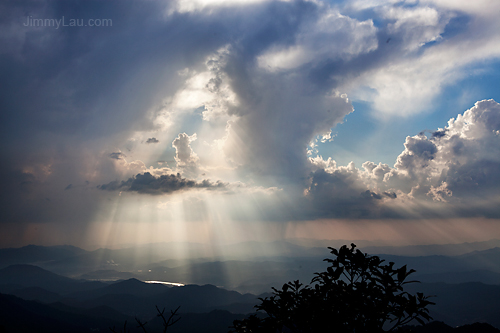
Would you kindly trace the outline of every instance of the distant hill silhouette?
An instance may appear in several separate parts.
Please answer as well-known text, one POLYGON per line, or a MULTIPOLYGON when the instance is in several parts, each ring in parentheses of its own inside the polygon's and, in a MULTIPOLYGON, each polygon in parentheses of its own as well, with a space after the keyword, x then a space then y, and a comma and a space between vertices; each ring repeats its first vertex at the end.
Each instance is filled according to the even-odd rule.
POLYGON ((125 294, 132 295, 142 297, 148 297, 157 295, 162 293, 166 291, 169 287, 161 284, 155 284, 145 283, 134 278, 122 281, 121 281, 108 285, 106 285, 100 288, 91 290, 78 292, 67 296, 71 298, 84 299, 88 299, 101 297, 105 295, 121 294, 125 294))
POLYGON ((19 248, 12 248, 0 249, 0 269, 15 264, 26 264, 61 260, 70 257, 72 257, 86 253, 87 251, 70 245, 54 246, 47 247, 43 246, 30 245, 19 248))
POLYGON ((103 270, 135 271, 143 269, 145 265, 156 263, 179 255, 179 247, 186 250, 186 255, 190 258, 196 258, 205 256, 205 250, 203 244, 191 243, 179 243, 172 242, 168 243, 159 243, 140 245, 134 247, 119 249, 100 249, 93 251, 87 251, 82 254, 50 262, 44 263, 42 267, 54 272, 65 275, 81 275, 92 271, 103 270))
POLYGON ((210 285, 189 285, 181 287, 168 287, 156 284, 149 284, 133 279, 123 281, 95 290, 84 293, 74 293, 60 301, 66 305, 83 308, 94 308, 103 305, 129 315, 153 316, 155 312, 155 305, 173 309, 180 305, 184 312, 200 313, 207 312, 217 309, 221 309, 236 313, 246 313, 253 312, 257 297, 256 295, 248 294, 243 295, 235 291, 230 291, 210 285))
MULTIPOLYGON (((69 246, 53 247, 31 246, 15 249, 0 249, 0 262, 14 264, 33 262, 38 266, 55 273, 68 276, 79 275, 86 279, 120 279, 137 278, 141 280, 159 280, 184 283, 201 284, 208 283, 243 292, 260 293, 269 290, 269 285, 278 285, 288 280, 296 279, 309 280, 314 272, 324 269, 322 261, 325 248, 319 246, 328 241, 300 240, 293 239, 271 242, 245 242, 221 247, 224 259, 204 258, 203 245, 194 243, 162 243, 142 245, 118 250, 102 249, 87 251, 69 246), (172 259, 180 248, 186 249, 188 256, 180 259, 172 259), (228 277, 227 272, 233 274, 228 277)), ((364 251, 379 254, 385 252, 398 254, 384 254, 380 256, 399 265, 407 264, 417 270, 416 278, 427 279, 422 275, 427 275, 430 281, 459 282, 474 281, 488 283, 495 283, 494 273, 500 274, 500 248, 488 249, 488 247, 500 245, 499 239, 485 242, 437 245, 422 245, 399 247, 381 247, 369 242, 359 248, 364 251), (415 253, 462 254, 458 256, 435 255, 414 257, 415 253), (458 274, 455 280, 448 280, 445 273, 458 274), (476 270, 476 274, 464 274, 476 270), (412 254, 412 256, 402 256, 402 254, 412 254), (464 255, 464 251, 473 251, 464 255)))
POLYGON ((114 321, 108 318, 79 314, 72 311, 67 308, 63 307, 58 308, 32 301, 27 301, 11 295, 0 294, 0 324, 0 328, 6 332, 27 333, 37 332, 38 333, 49 333, 66 332, 79 333, 90 332, 92 329, 104 332, 108 330, 109 324, 113 325, 123 324, 123 319, 131 319, 124 316, 121 317, 119 321, 114 321))
MULTIPOLYGON (((23 300, 15 296, 0 294, 0 331, 6 332, 27 333, 35 332, 40 333, 87 333, 92 331, 109 332, 109 327, 121 328, 126 319, 130 324, 127 326, 133 333, 142 331, 136 327, 133 317, 127 316, 108 307, 103 306, 87 309, 77 308, 58 303, 47 305, 32 301, 23 300)), ((238 314, 233 314, 227 311, 219 310, 214 310, 206 313, 195 313, 181 312, 181 320, 169 329, 169 333, 221 333, 226 332, 233 321, 243 319, 246 315, 238 314)), ((485 323, 475 323, 454 328, 441 322, 433 322, 423 326, 412 327, 412 332, 419 333, 499 333, 500 331, 485 323)), ((147 327, 150 332, 161 331, 161 319, 154 315, 142 318, 148 322, 147 327)))
POLYGON ((418 279, 422 282, 430 282, 428 283, 439 282, 454 283, 479 282, 486 284, 500 284, 500 273, 483 269, 481 270, 464 271, 456 272, 446 272, 430 274, 422 274, 418 275, 418 279))
POLYGON ((79 281, 52 273, 39 267, 31 265, 12 265, 0 270, 0 292, 10 288, 5 288, 1 285, 8 286, 17 285, 18 289, 30 287, 39 287, 51 292, 62 294, 73 292, 95 289, 104 286, 105 284, 98 282, 79 281))
POLYGON ((483 323, 477 323, 456 327, 454 328, 442 322, 435 321, 422 326, 411 326, 411 332, 418 333, 500 333, 500 330, 495 328, 489 324, 483 323))
MULTIPOLYGON (((233 314, 227 311, 219 310, 214 310, 207 313, 181 313, 181 320, 174 325, 168 328, 168 333, 228 333, 228 327, 231 326, 233 321, 243 319, 246 315, 238 314, 233 314)), ((161 332, 160 319, 158 318, 154 318, 147 324, 152 329, 148 332, 161 332)))
MULTIPOLYGON (((132 333, 143 332, 137 326, 133 317, 126 316, 112 309, 103 306, 89 309, 74 308, 60 303, 47 305, 36 302, 23 300, 15 296, 0 294, 0 332, 30 333, 85 333, 94 331, 103 332, 109 332, 109 327, 122 328, 125 321, 129 323, 127 327, 132 333)), ((214 310, 207 313, 191 313, 181 312, 181 320, 173 326, 169 328, 169 332, 178 333, 226 333, 233 320, 242 319, 245 315, 235 314, 221 310, 214 310)), ((158 332, 162 331, 161 319, 154 315, 143 319, 148 322, 147 326, 150 332, 158 332)))
MULTIPOLYGON (((173 245, 155 244, 136 249, 85 251, 71 246, 51 247, 32 246, 16 249, 0 249, 0 263, 10 262, 15 264, 0 269, 0 292, 18 296, 26 300, 37 300, 49 307, 50 311, 38 302, 29 303, 35 313, 41 314, 57 310, 66 314, 87 319, 101 316, 121 327, 125 318, 132 319, 136 315, 147 321, 155 316, 155 305, 175 310, 180 304, 182 317, 191 316, 187 323, 182 320, 171 328, 172 333, 184 326, 179 332, 205 332, 189 321, 211 319, 206 315, 212 311, 224 318, 237 318, 237 314, 253 312, 253 307, 259 294, 292 279, 310 280, 315 272, 324 270, 326 264, 322 261, 324 255, 316 256, 317 249, 300 243, 288 245, 280 241, 271 244, 279 249, 276 253, 293 253, 307 249, 300 257, 276 256, 250 260, 209 261, 205 258, 192 260, 165 260, 160 251, 164 248, 173 248, 173 245), (76 272, 91 279, 114 277, 124 279, 116 282, 82 281, 55 274, 47 267, 53 267, 59 272, 76 272), (186 283, 186 287, 169 287, 157 284, 146 284, 140 280, 155 280, 186 283), (151 258, 143 262, 149 253, 153 254, 151 258), (128 268, 135 270, 128 272, 120 271, 128 268), (36 265, 24 264, 36 261, 36 265)), ((453 327, 478 322, 487 322, 500 329, 500 248, 491 248, 454 256, 435 255, 429 256, 380 255, 384 259, 416 269, 414 279, 424 282, 415 286, 415 290, 438 296, 433 300, 437 304, 430 308, 433 317, 453 327)), ((49 316, 54 327, 66 327, 63 331, 80 332, 70 322, 49 316)), ((492 241, 464 244, 468 249, 494 245, 492 241)), ((442 246, 441 251, 461 251, 456 244, 442 246)), ((251 242, 244 245, 249 249, 263 245, 258 242, 251 242)), ((201 247, 194 245, 193 255, 198 254, 201 247)), ((9 299, 4 299, 1 307, 10 306, 9 299)), ((14 303, 13 308, 19 307, 21 303, 14 303)), ((406 249, 410 252, 416 249, 406 249)))
POLYGON ((467 266, 472 267, 477 267, 481 268, 484 267, 489 270, 495 271, 500 273, 500 247, 493 248, 481 251, 475 251, 456 257, 465 262, 467 266))
POLYGON ((104 280, 113 281, 120 280, 124 280, 132 278, 137 278, 137 275, 133 273, 129 272, 121 272, 113 269, 109 269, 107 270, 101 270, 93 271, 80 275, 79 279, 92 280, 99 280, 103 281, 104 280))
POLYGON ((165 267, 150 267, 151 272, 144 273, 140 275, 141 279, 180 282, 188 284, 211 284, 223 287, 227 289, 234 289, 242 292, 261 293, 270 290, 269 286, 280 285, 284 283, 287 277, 309 280, 313 277, 313 272, 324 269, 323 257, 319 258, 282 259, 282 261, 244 261, 232 260, 195 263, 171 268, 165 267))
MULTIPOLYGON (((249 313, 254 311, 253 307, 257 302, 257 296, 253 294, 244 294, 219 288, 213 285, 187 285, 183 287, 169 287, 157 284, 148 284, 136 279, 131 279, 108 284, 97 282, 84 282, 57 275, 35 266, 27 265, 15 265, 0 270, 0 289, 11 289, 10 293, 31 300, 39 300, 48 304, 24 301, 14 296, 2 295, 1 306, 10 310, 0 317, 10 322, 20 320, 22 315, 8 315, 12 309, 31 315, 30 320, 38 320, 42 315, 49 314, 40 331, 34 326, 19 326, 19 330, 10 330, 16 332, 43 332, 44 327, 56 327, 55 332, 80 332, 80 327, 74 323, 102 323, 99 318, 105 318, 108 326, 114 323, 120 328, 126 318, 133 320, 136 315, 147 321, 156 316, 155 305, 169 309, 174 309, 181 304, 182 321, 171 328, 171 332, 212 332, 209 328, 205 331, 191 321, 198 320, 209 322, 214 318, 206 314, 217 309, 216 314, 221 316, 221 322, 230 323, 235 319, 241 319, 241 313, 249 313), (187 318, 193 318, 182 323, 187 318)), ((430 307, 431 314, 436 320, 440 320, 452 326, 456 326, 480 322, 486 322, 500 329, 500 285, 491 285, 479 283, 448 284, 444 283, 422 283, 408 286, 408 291, 413 292, 421 291, 429 295, 437 295, 433 300, 437 305, 430 307)), ((214 327, 219 327, 218 321, 214 319, 214 327)), ((255 268, 259 266, 248 265, 255 268)), ((46 332, 52 331, 47 328, 46 332)))
POLYGON ((500 240, 496 239, 493 239, 488 241, 452 244, 442 244, 420 245, 398 246, 365 246, 360 249, 365 252, 379 254, 389 254, 403 256, 427 256, 434 255, 457 256, 476 251, 484 251, 496 247, 500 247, 500 240))
POLYGON ((197 285, 187 285, 183 287, 175 287, 170 289, 156 298, 159 301, 163 300, 167 302, 168 307, 172 307, 176 304, 180 305, 184 311, 193 312, 203 312, 218 308, 222 306, 232 312, 231 305, 236 304, 249 304, 251 310, 257 299, 257 296, 250 294, 241 294, 235 291, 230 291, 211 285, 205 285, 201 286, 197 285))
POLYGON ((432 283, 425 283, 410 285, 407 289, 411 292, 419 291, 429 295, 436 295, 433 301, 437 304, 429 308, 431 316, 436 320, 442 321, 452 326, 464 325, 476 322, 486 322, 499 329, 500 329, 500 285, 490 285, 474 282, 458 284, 432 283))
POLYGON ((25 288, 17 289, 8 293, 15 296, 16 296, 25 300, 34 300, 39 301, 43 303, 53 303, 61 300, 62 296, 56 293, 48 291, 42 288, 38 287, 29 287, 25 288))
MULTIPOLYGON (((109 307, 119 312, 129 316, 152 317, 156 312, 155 308, 156 302, 149 298, 127 294, 107 294, 96 298, 80 300, 73 298, 66 298, 61 300, 61 303, 68 306, 85 309, 95 308, 101 306, 109 307)), ((162 304, 158 304, 159 306, 163 306, 162 304)))
MULTIPOLYGON (((468 276, 471 280, 466 282, 486 282, 489 276, 496 275, 491 273, 500 273, 500 247, 486 250, 473 252, 458 256, 445 256, 437 255, 421 257, 415 257, 388 255, 380 255, 383 259, 394 262, 398 265, 406 264, 410 267, 413 267, 417 272, 414 277, 418 280, 420 279, 424 280, 429 275, 439 276, 439 274, 459 272, 463 277, 465 272, 476 271, 477 275, 472 274, 468 276)), ((494 284, 500 284, 500 280, 498 282, 494 284)), ((452 281, 443 281, 447 283, 452 281)))

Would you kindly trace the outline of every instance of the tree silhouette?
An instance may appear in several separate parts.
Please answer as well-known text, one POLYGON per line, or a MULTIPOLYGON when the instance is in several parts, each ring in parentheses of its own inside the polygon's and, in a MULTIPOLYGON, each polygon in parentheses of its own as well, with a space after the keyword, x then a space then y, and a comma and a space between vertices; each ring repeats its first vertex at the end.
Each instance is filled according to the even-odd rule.
POLYGON ((414 319, 422 324, 431 318, 426 307, 432 303, 421 293, 412 295, 402 289, 405 284, 418 281, 406 281, 407 277, 415 271, 407 269, 406 265, 395 270, 393 261, 387 264, 377 256, 370 256, 357 249, 352 243, 349 249, 345 244, 339 250, 329 247, 335 258, 323 260, 331 264, 325 272, 316 273, 310 285, 304 285, 297 281, 285 283, 280 291, 273 287, 273 296, 259 299, 262 303, 255 308, 265 312, 265 316, 251 315, 248 319, 234 321, 231 332, 243 333, 256 332, 266 333, 289 332, 343 332, 348 333, 397 331, 414 319))

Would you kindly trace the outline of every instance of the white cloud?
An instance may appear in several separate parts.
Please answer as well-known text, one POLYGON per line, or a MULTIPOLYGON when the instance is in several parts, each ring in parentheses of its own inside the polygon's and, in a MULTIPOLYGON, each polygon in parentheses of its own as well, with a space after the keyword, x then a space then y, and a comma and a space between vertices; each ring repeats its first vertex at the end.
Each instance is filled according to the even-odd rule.
POLYGON ((176 139, 172 142, 172 146, 174 147, 176 151, 175 160, 177 164, 177 167, 184 176, 191 178, 196 178, 198 175, 200 166, 199 165, 199 158, 197 154, 193 151, 190 144, 197 139, 196 133, 190 136, 185 133, 180 133, 176 139))
POLYGON ((499 12, 498 4, 491 1, 481 7, 460 1, 422 1, 414 7, 394 6, 391 2, 374 4, 374 9, 380 17, 388 20, 384 33, 387 37, 386 45, 379 46, 386 55, 387 59, 382 66, 370 68, 354 80, 345 82, 342 89, 351 93, 351 98, 363 100, 373 103, 377 115, 386 118, 411 115, 428 110, 432 105, 433 101, 442 91, 444 87, 451 85, 469 75, 474 75, 473 66, 480 61, 498 59, 500 55, 500 37, 497 32, 500 28, 500 23, 494 14, 499 12), (449 37, 443 37, 450 21, 456 18, 464 18, 459 28, 451 27, 453 34, 449 37), (372 92, 366 95, 367 88, 372 92), (429 42, 436 42, 432 46, 429 42))
POLYGON ((495 17, 500 10, 500 3, 496 1, 486 0, 477 0, 473 2, 465 0, 420 0, 421 3, 425 3, 448 9, 489 17, 495 17))
POLYGON ((293 45, 277 45, 268 50, 257 58, 258 66, 272 71, 292 69, 310 62, 316 63, 328 59, 342 59, 347 60, 357 55, 370 52, 377 48, 378 42, 376 36, 376 29, 371 20, 363 21, 362 22, 340 14, 337 10, 331 9, 325 6, 325 12, 313 22, 308 24, 304 24, 295 37, 296 41, 293 45))
MULTIPOLYGON (((328 202, 336 201, 374 216, 403 216, 414 217, 419 214, 437 215, 446 214, 457 216, 467 215, 482 216, 493 216, 500 199, 500 138, 497 133, 500 129, 500 104, 492 100, 476 102, 475 106, 456 118, 449 121, 447 126, 434 132, 406 138, 405 149, 398 157, 393 168, 381 163, 365 162, 363 166, 364 171, 357 168, 352 163, 347 166, 338 166, 330 157, 325 161, 322 157, 310 158, 310 162, 314 166, 310 186, 305 193, 322 209, 326 209, 328 202)), ((332 204, 332 214, 337 214, 337 204, 332 204)), ((361 212, 353 212, 354 216, 361 212)))
POLYGON ((429 42, 439 40, 449 19, 449 15, 444 14, 444 20, 436 9, 427 7, 410 9, 401 7, 393 7, 380 10, 381 18, 396 22, 388 24, 387 28, 388 34, 402 39, 404 50, 413 51, 429 42))
POLYGON ((183 13, 190 12, 194 12, 204 10, 216 9, 219 7, 230 7, 250 5, 261 2, 268 1, 270 0, 176 0, 175 3, 174 9, 172 9, 170 13, 176 12, 183 13))

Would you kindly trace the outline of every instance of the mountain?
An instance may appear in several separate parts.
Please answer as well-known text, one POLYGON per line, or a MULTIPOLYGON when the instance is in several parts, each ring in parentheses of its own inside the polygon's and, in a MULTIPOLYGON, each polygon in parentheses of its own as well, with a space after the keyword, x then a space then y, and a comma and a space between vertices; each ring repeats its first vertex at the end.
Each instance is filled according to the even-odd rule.
POLYGON ((416 278, 426 274, 448 273, 455 272, 464 272, 478 270, 487 270, 493 272, 500 273, 500 247, 481 251, 476 251, 458 256, 442 256, 440 255, 411 257, 407 256, 381 255, 379 256, 389 262, 391 261, 396 263, 396 266, 401 266, 406 264, 409 268, 415 269, 418 272, 413 276, 416 278))
MULTIPOLYGON (((162 269, 164 274, 155 278, 167 281, 203 284, 210 283, 231 288, 261 284, 252 277, 260 278, 260 272, 267 277, 272 276, 271 282, 279 282, 275 273, 278 269, 306 277, 305 271, 309 268, 313 269, 306 274, 313 274, 319 266, 308 263, 320 263, 323 258, 330 256, 326 245, 333 246, 338 243, 351 243, 347 241, 293 239, 270 242, 246 242, 219 246, 218 250, 207 249, 205 245, 194 243, 161 243, 141 245, 117 250, 103 249, 88 251, 69 246, 49 247, 29 246, 17 249, 0 249, 0 262, 17 264, 29 261, 49 271, 66 276, 82 276, 88 279, 126 279, 134 277, 144 280, 153 279, 147 276, 150 269, 157 273, 162 269), (255 269, 245 268, 251 266, 250 262, 257 262, 263 269, 266 261, 279 263, 257 273, 255 269), (241 278, 223 279, 228 271, 232 273, 240 270, 235 266, 240 266, 245 270, 245 274, 238 274, 241 278), (197 270, 196 275, 188 272, 193 269, 197 270)), ((364 252, 381 256, 397 263, 407 264, 422 274, 430 274, 448 272, 463 272, 473 270, 487 270, 500 273, 498 262, 499 253, 493 250, 487 255, 488 247, 500 246, 500 240, 455 244, 388 247, 374 246, 374 242, 358 241, 359 248, 364 252)))
POLYGON ((122 272, 111 269, 109 270, 99 270, 90 272, 80 275, 79 279, 90 280, 109 281, 124 280, 132 278, 137 278, 136 274, 129 272, 122 272))
MULTIPOLYGON (((313 246, 317 244, 311 240, 303 239, 271 242, 248 242, 222 246, 222 253, 231 252, 233 256, 243 255, 256 256, 247 260, 218 260, 205 258, 189 259, 185 256, 178 260, 164 258, 176 255, 180 248, 185 247, 190 256, 201 255, 204 245, 192 243, 157 243, 117 250, 101 249, 94 251, 86 251, 76 248, 61 247, 76 255, 57 260, 38 263, 42 268, 60 274, 77 274, 86 279, 101 279, 105 281, 134 278, 145 281, 152 280, 174 282, 188 284, 211 284, 230 289, 257 294, 271 290, 271 286, 278 286, 288 281, 299 279, 304 282, 310 282, 314 272, 324 271, 327 265, 321 260, 330 256, 328 249, 313 246), (288 253, 299 253, 300 257, 284 256, 288 253), (259 257, 266 253, 274 254, 274 257, 259 257)), ((435 255, 427 256, 406 256, 386 254, 379 255, 384 259, 395 262, 397 266, 405 265, 417 271, 412 277, 427 282, 480 282, 493 284, 500 283, 497 278, 500 273, 500 248, 493 248, 454 256, 435 255)), ((492 240, 487 242, 439 245, 431 245, 407 247, 393 247, 400 252, 414 252, 416 248, 426 251, 454 252, 495 245, 499 240, 492 240)), ((11 292, 22 287, 38 286, 53 292, 61 293, 65 291, 50 289, 39 284, 19 285, 18 279, 12 279, 9 286, 0 279, 0 291, 11 292)), ((38 248, 32 246, 14 250, 26 250, 38 248)), ((331 241, 318 241, 320 245, 325 245, 331 241)), ((365 242, 368 247, 374 244, 365 242)), ((382 247, 373 247, 374 251, 382 247)))
POLYGON ((248 313, 254 311, 254 305, 258 302, 257 296, 250 294, 241 294, 235 291, 230 291, 211 285, 188 285, 181 287, 168 287, 156 284, 149 284, 133 279, 122 281, 106 287, 84 293, 74 293, 61 300, 64 305, 80 308, 94 308, 100 306, 106 306, 131 316, 138 315, 145 317, 154 315, 156 306, 172 309, 181 306, 183 311, 187 312, 198 313, 208 312, 217 309, 221 309, 235 313, 248 313))
POLYGON ((242 294, 238 292, 226 290, 212 285, 205 285, 201 286, 197 285, 188 285, 181 287, 177 287, 171 288, 163 294, 159 295, 156 299, 165 303, 167 308, 172 308, 180 305, 185 311, 192 312, 205 312, 208 310, 217 309, 222 306, 229 308, 233 304, 248 304, 253 307, 258 301, 257 296, 250 294, 242 294))
MULTIPOLYGON (((166 267, 153 264, 146 267, 143 272, 133 273, 141 280, 151 280, 177 282, 187 284, 212 284, 228 289, 257 294, 271 290, 271 286, 279 286, 288 281, 300 279, 302 282, 309 283, 314 276, 314 273, 324 271, 328 265, 322 260, 330 255, 327 250, 324 256, 290 258, 286 257, 277 257, 273 260, 251 261, 230 260, 226 261, 196 262, 174 267, 166 267)), ((492 284, 500 284, 500 252, 496 248, 457 256, 409 256, 379 255, 388 262, 396 262, 396 267, 406 265, 417 272, 411 277, 425 282, 447 282, 451 283, 472 282, 480 282, 492 284)))
POLYGON ((462 333, 500 333, 500 330, 495 328, 489 324, 483 323, 477 323, 455 327, 452 327, 442 322, 435 321, 422 326, 410 326, 411 332, 420 333, 455 333, 453 332, 462 333))
POLYGON ((79 275, 98 270, 112 270, 134 272, 140 271, 147 265, 170 259, 206 257, 206 245, 195 243, 184 243, 170 242, 168 243, 158 243, 142 245, 120 249, 100 249, 61 259, 50 262, 40 264, 40 266, 48 270, 64 275, 79 275))
MULTIPOLYGON (((219 310, 214 310, 207 313, 180 313, 180 320, 172 326, 168 328, 168 333, 225 333, 229 331, 229 327, 232 325, 234 320, 240 320, 246 317, 245 315, 239 314, 234 314, 227 311, 219 310)), ((151 328, 150 332, 161 332, 163 328, 160 318, 153 318, 146 327, 151 328)))
POLYGON ((489 249, 480 251, 475 251, 456 257, 463 261, 467 266, 471 267, 484 268, 496 272, 500 273, 500 247, 497 247, 489 249))
POLYGON ((500 247, 500 240, 496 239, 491 239, 493 240, 478 242, 470 242, 454 244, 443 244, 421 245, 399 246, 359 246, 363 251, 372 254, 387 254, 403 256, 430 256, 434 255, 457 256, 476 251, 482 251, 497 247, 500 247))
POLYGON ((42 288, 48 291, 60 294, 95 289, 104 286, 105 284, 98 282, 79 281, 52 273, 39 267, 31 265, 12 265, 0 270, 0 290, 5 290, 4 286, 18 286, 18 289, 29 287, 37 287, 42 288))
MULTIPOLYGON (((286 239, 286 243, 298 245, 307 249, 315 248, 324 250, 328 247, 339 247, 343 245, 349 245, 353 243, 364 252, 371 254, 385 254, 403 256, 428 256, 435 255, 456 256, 476 251, 481 251, 496 247, 500 247, 500 239, 493 239, 486 241, 458 243, 452 244, 409 245, 399 246, 391 246, 383 245, 383 241, 349 240, 322 240, 301 238, 286 239)), ((307 254, 312 256, 312 253, 307 254)))
MULTIPOLYGON (((57 303, 50 305, 43 304, 36 302, 23 300, 15 296, 0 294, 0 332, 33 333, 67 333, 110 332, 110 328, 114 327, 119 333, 127 322, 127 332, 143 332, 137 325, 134 317, 126 316, 108 307, 102 306, 89 309, 85 309, 70 307, 61 303, 57 303)), ((215 310, 205 313, 187 313, 180 308, 180 321, 169 328, 168 332, 179 333, 225 333, 234 320, 242 320, 246 315, 238 314, 233 314, 227 311, 215 310)), ((156 316, 156 312, 149 316, 139 316, 143 322, 149 322, 146 326, 149 332, 158 332, 163 331, 161 319, 156 316)))
POLYGON ((124 320, 131 319, 122 315, 120 319, 115 320, 97 315, 85 314, 79 313, 68 307, 64 306, 55 307, 37 302, 33 301, 27 301, 11 295, 0 294, 0 326, 0 331, 4 332, 29 333, 33 332, 42 333, 68 332, 77 333, 86 333, 92 331, 98 331, 107 332, 109 326, 122 325, 124 320))
POLYGON ((211 284, 242 292, 261 293, 270 290, 271 286, 281 285, 291 279, 298 279, 309 282, 314 277, 313 273, 319 271, 326 269, 326 265, 321 258, 287 258, 280 261, 243 261, 233 260, 195 263, 171 268, 151 265, 145 272, 135 274, 142 280, 150 280, 176 282, 187 284, 211 284))
POLYGON ((44 247, 46 246, 29 245, 19 248, 10 248, 0 249, 0 269, 15 264, 31 264, 59 260, 84 254, 88 251, 76 247, 68 245, 44 247))
POLYGON ((454 272, 446 272, 430 274, 420 274, 416 275, 421 282, 427 282, 432 283, 432 282, 455 283, 480 282, 486 284, 500 284, 500 273, 490 271, 488 270, 483 269, 479 270, 466 271, 454 272))
POLYGON ((44 303, 53 303, 58 301, 62 298, 58 293, 51 292, 39 287, 30 287, 24 288, 14 290, 7 293, 16 296, 25 300, 35 300, 44 303))
POLYGON ((476 322, 486 322, 500 329, 500 285, 491 285, 475 282, 456 284, 436 283, 414 283, 405 285, 405 290, 411 293, 422 292, 426 295, 436 295, 430 300, 437 305, 429 306, 430 314, 435 320, 443 321, 449 325, 454 326, 464 325, 476 322))
POLYGON ((300 245, 284 240, 278 240, 280 241, 266 242, 249 241, 235 244, 223 245, 220 250, 226 259, 235 260, 248 260, 252 258, 264 258, 284 256, 291 257, 307 257, 325 254, 328 253, 326 247, 317 247, 319 246, 308 247, 300 245))
MULTIPOLYGON (((254 305, 259 304, 256 294, 247 294, 223 289, 212 284, 195 285, 191 284, 180 287, 170 287, 159 284, 149 284, 133 278, 109 284, 98 282, 81 281, 62 276, 32 265, 13 265, 0 270, 0 291, 9 289, 9 293, 40 302, 23 303, 19 298, 9 298, 3 294, 2 308, 7 307, 20 311, 20 315, 9 317, 4 316, 0 319, 19 321, 24 313, 40 321, 43 314, 47 314, 48 327, 57 327, 56 332, 78 332, 89 323, 113 325, 121 328, 125 319, 137 316, 154 327, 156 306, 169 310, 181 307, 180 314, 186 322, 169 330, 183 332, 218 332, 215 328, 229 325, 243 313, 252 313, 254 305), (204 329, 195 320, 211 324, 204 329)), ((427 295, 437 295, 432 300, 437 304, 429 307, 433 318, 452 326, 464 325, 476 322, 487 322, 500 329, 500 285, 477 283, 458 283, 464 280, 483 278, 493 283, 498 276, 500 249, 494 248, 455 256, 434 256, 410 257, 382 255, 387 261, 395 261, 397 266, 407 265, 419 271, 411 277, 425 281, 449 280, 457 283, 432 283, 408 284, 405 289, 411 293, 422 292, 427 295)), ((297 279, 308 283, 315 272, 323 271, 329 265, 316 257, 284 258, 280 261, 231 261, 199 262, 177 267, 162 267, 152 264, 151 271, 136 274, 139 278, 163 277, 162 281, 185 282, 179 278, 200 281, 215 281, 230 285, 258 283, 279 287, 285 282, 297 279)), ((13 331, 28 331, 34 328, 21 326, 19 330, 9 327, 13 331)), ((268 285, 264 291, 272 291, 268 285)))
POLYGON ((81 300, 101 297, 105 295, 121 294, 125 294, 137 296, 142 297, 148 297, 157 295, 162 293, 166 291, 169 287, 161 284, 145 283, 138 280, 134 278, 123 281, 121 281, 95 289, 86 291, 83 291, 67 295, 67 297, 79 299, 81 300))
POLYGON ((155 312, 155 305, 162 306, 164 305, 150 298, 127 294, 107 294, 96 298, 80 300, 75 298, 63 298, 60 302, 66 306, 83 309, 89 309, 104 306, 129 316, 137 316, 142 318, 146 317, 147 318, 154 316, 155 312))

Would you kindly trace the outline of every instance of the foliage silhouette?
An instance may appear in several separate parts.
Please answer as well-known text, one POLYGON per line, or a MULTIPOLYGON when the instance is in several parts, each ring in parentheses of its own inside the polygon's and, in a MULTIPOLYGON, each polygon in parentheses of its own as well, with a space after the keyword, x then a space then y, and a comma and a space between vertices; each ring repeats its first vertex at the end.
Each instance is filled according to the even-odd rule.
POLYGON ((264 333, 291 332, 295 333, 316 332, 373 332, 397 331, 414 319, 422 324, 431 319, 427 306, 434 303, 421 293, 412 295, 402 289, 405 284, 419 281, 406 281, 407 277, 415 271, 407 269, 406 265, 395 270, 393 261, 387 264, 377 256, 370 256, 357 249, 353 243, 349 249, 345 244, 339 250, 329 247, 335 259, 324 259, 332 265, 324 272, 316 273, 310 285, 304 285, 297 281, 285 283, 280 291, 273 287, 273 296, 260 299, 262 303, 255 308, 265 312, 266 316, 251 315, 248 319, 234 321, 231 332, 242 333, 259 332, 264 333))

